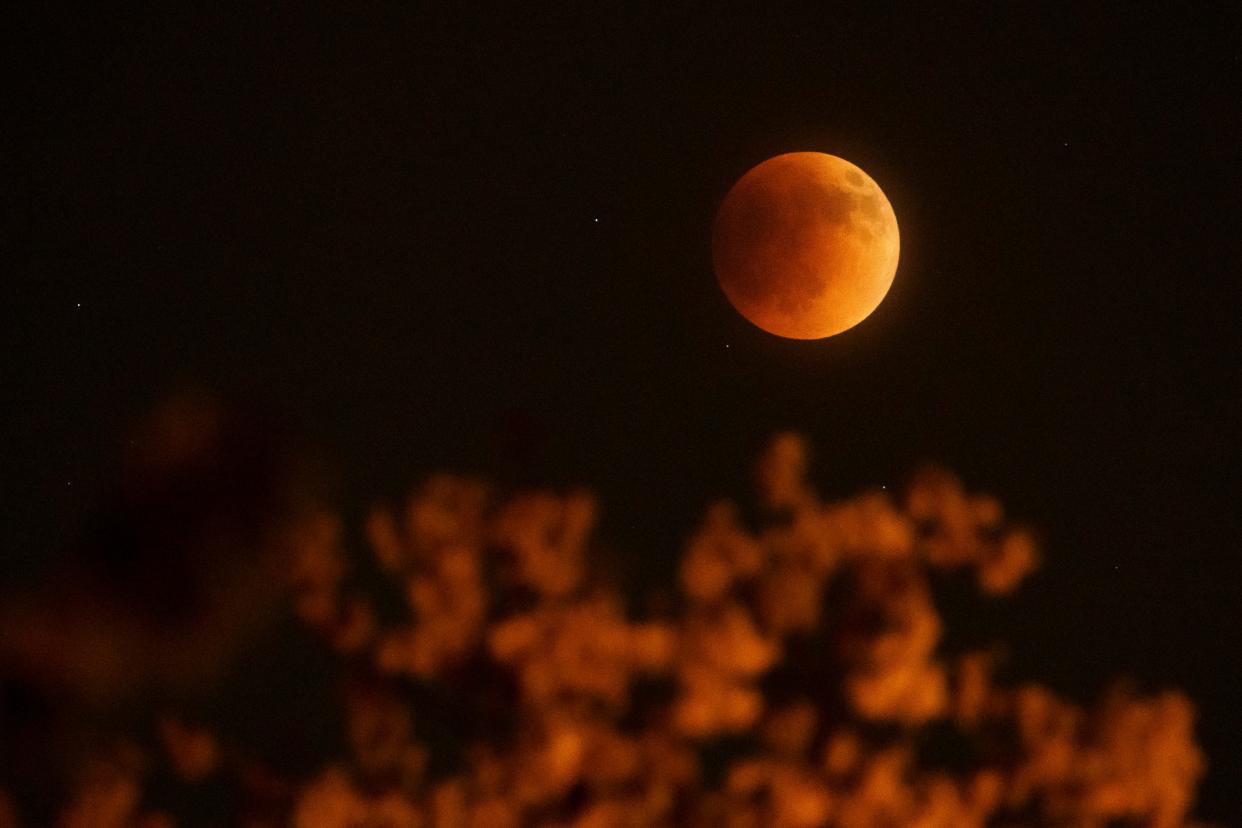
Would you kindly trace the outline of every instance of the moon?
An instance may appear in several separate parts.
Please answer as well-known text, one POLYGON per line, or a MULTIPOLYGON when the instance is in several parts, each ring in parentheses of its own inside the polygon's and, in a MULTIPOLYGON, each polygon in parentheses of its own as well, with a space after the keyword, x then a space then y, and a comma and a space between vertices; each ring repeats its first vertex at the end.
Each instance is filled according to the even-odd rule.
POLYGON ((712 237, 712 257, 719 284, 733 306, 753 324, 777 336, 803 340, 826 338, 850 329, 869 316, 884 299, 895 276, 899 255, 899 232, 892 206, 878 185, 863 170, 841 158, 820 152, 795 152, 772 157, 749 170, 728 192, 715 219, 712 237))

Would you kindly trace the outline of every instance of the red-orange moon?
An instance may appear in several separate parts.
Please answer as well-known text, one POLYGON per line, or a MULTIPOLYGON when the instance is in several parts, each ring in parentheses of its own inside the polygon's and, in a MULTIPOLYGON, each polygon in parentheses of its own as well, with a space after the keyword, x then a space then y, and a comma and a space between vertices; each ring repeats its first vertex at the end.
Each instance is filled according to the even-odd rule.
POLYGON ((775 335, 797 339, 819 339, 846 331, 870 315, 885 297, 895 276, 899 254, 899 231, 892 207, 876 182, 854 164, 833 155, 814 152, 797 152, 776 156, 752 168, 731 188, 720 208, 713 227, 712 256, 719 285, 735 308, 752 323, 775 335))

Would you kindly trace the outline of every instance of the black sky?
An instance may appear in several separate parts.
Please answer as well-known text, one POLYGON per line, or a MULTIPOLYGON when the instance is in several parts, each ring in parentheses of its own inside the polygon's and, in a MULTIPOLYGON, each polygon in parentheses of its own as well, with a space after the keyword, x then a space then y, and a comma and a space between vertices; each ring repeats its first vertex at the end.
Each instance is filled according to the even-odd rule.
POLYGON ((1238 493, 1240 208, 1239 27, 1201 12, 1142 18, 1125 6, 1023 13, 867 4, 866 10, 622 11, 629 3, 553 14, 526 5, 489 9, 442 8, 326 16, 69 14, 13 24, 7 69, 19 92, 6 120, 6 175, 16 208, 6 237, 5 486, 4 556, 24 573, 69 544, 105 493, 129 423, 161 395, 194 384, 270 407, 322 453, 353 506, 395 494, 430 469, 474 469, 546 482, 581 482, 601 491, 609 540, 655 572, 711 497, 744 495, 747 464, 775 429, 805 430, 817 448, 819 484, 830 494, 893 483, 922 461, 945 463, 1043 531, 1048 565, 1004 613, 1017 664, 1031 677, 1086 698, 1117 673, 1187 690, 1201 705, 1200 737, 1212 762, 1202 813, 1227 819, 1241 806, 1229 784, 1239 776, 1238 493), (737 317, 714 285, 708 247, 713 212, 736 177, 769 155, 800 150, 828 151, 857 163, 885 188, 902 227, 902 261, 889 299, 857 329, 818 343, 776 340, 737 317))

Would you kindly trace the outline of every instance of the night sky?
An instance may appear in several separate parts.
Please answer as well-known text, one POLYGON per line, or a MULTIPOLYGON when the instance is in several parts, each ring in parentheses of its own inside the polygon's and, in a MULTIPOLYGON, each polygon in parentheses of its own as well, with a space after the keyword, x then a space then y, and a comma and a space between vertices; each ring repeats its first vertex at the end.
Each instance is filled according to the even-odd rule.
POLYGON ((1199 737, 1211 761, 1200 813, 1222 820, 1237 814, 1239 764, 1238 507, 1240 188, 1239 29, 1201 13, 1144 19, 1125 6, 1020 15, 982 7, 962 14, 888 6, 753 13, 621 10, 626 4, 554 14, 526 5, 465 11, 446 3, 439 12, 371 11, 329 16, 72 14, 13 23, 7 73, 20 87, 6 119, 5 188, 17 198, 4 244, 4 568, 25 577, 74 545, 106 497, 133 421, 166 394, 196 386, 264 410, 320 459, 335 496, 353 514, 438 469, 475 471, 518 482, 590 485, 606 508, 602 534, 644 577, 659 579, 706 503, 719 496, 745 497, 750 461, 773 431, 799 429, 813 441, 817 483, 830 496, 900 482, 922 462, 943 463, 1041 531, 1046 566, 991 622, 1010 644, 1014 671, 1087 701, 1118 674, 1151 688, 1179 686, 1200 704, 1199 737), (710 223, 727 190, 748 168, 777 153, 808 150, 838 154, 866 170, 889 196, 902 231, 902 257, 891 293, 870 319, 838 337, 810 342, 777 339, 750 325, 729 306, 711 274, 710 223))

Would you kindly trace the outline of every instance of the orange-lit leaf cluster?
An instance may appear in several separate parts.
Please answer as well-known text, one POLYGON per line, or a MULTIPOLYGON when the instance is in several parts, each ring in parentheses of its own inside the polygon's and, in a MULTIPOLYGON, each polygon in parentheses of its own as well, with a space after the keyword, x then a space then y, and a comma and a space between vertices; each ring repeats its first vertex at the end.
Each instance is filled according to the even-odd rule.
MULTIPOLYGON (((672 610, 639 619, 627 611, 626 596, 591 573, 597 501, 585 492, 502 495, 476 480, 447 476, 430 479, 398 510, 377 507, 364 524, 372 566, 397 585, 405 620, 382 622, 367 592, 353 586, 348 574, 363 563, 347 554, 340 520, 322 516, 295 537, 290 583, 299 618, 348 666, 345 754, 327 757, 317 775, 266 786, 280 805, 251 813, 251 826, 291 822, 300 828, 502 826, 869 826, 1109 825, 1121 820, 1169 828, 1186 824, 1204 762, 1193 735, 1194 707, 1176 692, 1148 698, 1117 690, 1094 709, 1083 708, 1037 685, 1001 686, 992 654, 943 652, 943 620, 934 603, 933 573, 963 570, 988 597, 1013 591, 1039 562, 1030 532, 1008 524, 996 499, 967 492, 955 477, 937 469, 918 473, 901 499, 873 491, 839 502, 823 501, 807 483, 808 451, 798 436, 781 434, 757 463, 760 518, 749 522, 737 504, 716 503, 688 540, 678 571, 680 594, 672 610), (415 701, 411 688, 431 688, 467 712, 462 731, 450 745, 420 742, 420 722, 442 714, 415 701), (928 760, 925 745, 946 729, 968 747, 954 764, 928 760)), ((88 773, 64 812, 63 825, 142 825, 142 762, 122 756, 88 773)), ((208 735, 169 717, 162 726, 165 759, 188 781, 230 773, 253 779, 255 764, 227 753, 208 735)))

